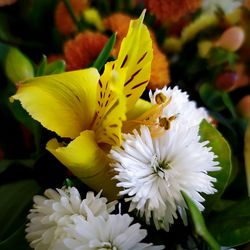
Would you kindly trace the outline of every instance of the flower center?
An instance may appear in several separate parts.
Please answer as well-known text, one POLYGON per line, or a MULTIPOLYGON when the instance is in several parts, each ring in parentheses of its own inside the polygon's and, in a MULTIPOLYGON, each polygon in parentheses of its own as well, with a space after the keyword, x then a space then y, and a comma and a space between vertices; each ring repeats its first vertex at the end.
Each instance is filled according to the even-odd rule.
POLYGON ((163 161, 159 161, 158 157, 156 156, 158 155, 154 155, 151 161, 151 166, 156 174, 163 179, 167 179, 166 175, 166 171, 164 170, 167 170, 171 168, 171 166, 169 162, 163 161))
POLYGON ((118 250, 118 248, 114 246, 111 246, 113 245, 109 242, 102 242, 99 247, 96 248, 99 250, 118 250))

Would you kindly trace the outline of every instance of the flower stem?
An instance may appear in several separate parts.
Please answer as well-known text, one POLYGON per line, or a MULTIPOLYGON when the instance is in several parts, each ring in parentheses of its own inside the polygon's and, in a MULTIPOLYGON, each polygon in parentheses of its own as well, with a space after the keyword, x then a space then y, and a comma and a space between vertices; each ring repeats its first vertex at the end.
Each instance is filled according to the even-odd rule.
POLYGON ((81 27, 80 22, 79 22, 77 17, 76 16, 69 0, 63 0, 64 3, 70 15, 78 30, 79 31, 81 31, 81 27))

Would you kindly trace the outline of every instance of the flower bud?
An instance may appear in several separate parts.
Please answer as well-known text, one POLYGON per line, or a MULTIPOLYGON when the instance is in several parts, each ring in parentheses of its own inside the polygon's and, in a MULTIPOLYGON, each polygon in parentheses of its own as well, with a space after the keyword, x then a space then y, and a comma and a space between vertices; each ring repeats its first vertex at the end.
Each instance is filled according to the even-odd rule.
POLYGON ((212 47, 212 42, 210 41, 205 40, 198 43, 198 52, 200 56, 200 57, 205 58, 208 56, 209 52, 212 47))
POLYGON ((235 86, 234 90, 235 89, 246 86, 250 83, 250 79, 248 75, 247 69, 245 65, 241 63, 240 63, 236 65, 235 70, 238 76, 238 78, 236 82, 235 86))
POLYGON ((250 10, 250 0, 245 0, 243 1, 243 5, 246 9, 247 7, 247 10, 250 10))
POLYGON ((227 71, 218 75, 215 81, 215 86, 219 89, 227 92, 231 90, 235 87, 236 82, 238 79, 238 74, 237 76, 236 72, 231 71, 227 71))
POLYGON ((250 118, 250 95, 247 95, 243 97, 239 102, 237 106, 237 109, 240 114, 244 117, 246 118, 250 118))
POLYGON ((30 78, 34 76, 34 69, 31 63, 28 58, 17 49, 18 48, 16 48, 11 47, 7 53, 5 60, 5 72, 8 78, 14 83, 30 78))
POLYGON ((242 45, 244 41, 245 37, 245 35, 244 31, 241 27, 235 26, 229 28, 225 31, 224 32, 219 39, 215 44, 215 45, 223 48, 233 52, 238 50, 242 45))
POLYGON ((93 8, 89 8, 83 11, 83 13, 84 18, 88 23, 92 24, 100 31, 104 31, 104 25, 102 21, 101 17, 97 9, 93 8))

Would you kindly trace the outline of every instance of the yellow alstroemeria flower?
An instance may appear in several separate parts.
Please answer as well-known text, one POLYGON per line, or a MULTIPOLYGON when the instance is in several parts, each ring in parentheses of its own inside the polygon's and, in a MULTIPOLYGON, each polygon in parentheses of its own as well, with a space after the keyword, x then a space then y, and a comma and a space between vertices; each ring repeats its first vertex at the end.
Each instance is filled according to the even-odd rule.
POLYGON ((76 176, 87 185, 97 191, 103 189, 104 195, 111 199, 115 199, 118 191, 112 178, 112 174, 109 170, 109 162, 107 154, 111 146, 121 144, 121 134, 123 122, 126 120, 126 113, 133 108, 144 90, 150 78, 152 55, 152 42, 147 28, 143 23, 144 11, 139 19, 131 21, 127 36, 123 40, 117 60, 106 63, 104 73, 100 76, 98 72, 95 68, 91 68, 63 73, 61 74, 33 78, 18 85, 18 89, 16 94, 11 99, 19 100, 23 106, 35 120, 39 121, 44 127, 54 132, 63 138, 70 138, 71 142, 66 145, 59 142, 55 139, 50 140, 47 144, 46 148, 76 176))

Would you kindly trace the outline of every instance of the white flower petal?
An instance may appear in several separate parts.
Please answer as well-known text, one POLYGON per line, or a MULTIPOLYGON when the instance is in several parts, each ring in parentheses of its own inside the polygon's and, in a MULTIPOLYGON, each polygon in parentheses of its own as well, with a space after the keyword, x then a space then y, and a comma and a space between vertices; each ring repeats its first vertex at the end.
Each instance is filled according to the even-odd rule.
POLYGON ((115 207, 116 201, 111 203, 107 204, 107 199, 102 197, 100 199, 100 193, 95 197, 93 192, 88 192, 85 199, 82 200, 80 194, 76 188, 72 187, 65 189, 56 189, 58 190, 49 189, 45 191, 45 197, 41 196, 34 196, 34 205, 27 218, 31 221, 27 225, 26 231, 27 233, 26 237, 32 248, 36 249, 48 250, 63 249, 62 245, 64 246, 63 240, 70 232, 69 230, 65 230, 65 228, 72 224, 75 224, 75 216, 80 216, 76 219, 82 218, 83 222, 88 217, 100 216, 107 217, 109 213, 113 211, 115 207))
POLYGON ((158 94, 162 94, 167 97, 167 99, 171 98, 171 99, 168 105, 164 108, 162 117, 166 117, 168 118, 172 116, 176 116, 176 119, 171 122, 172 123, 178 122, 184 126, 191 127, 198 125, 199 125, 202 120, 205 119, 209 121, 210 119, 207 112, 204 108, 197 108, 196 104, 194 101, 190 101, 188 96, 186 92, 182 92, 178 87, 179 86, 175 86, 173 89, 171 88, 164 87, 163 89, 157 89, 153 94, 150 90, 149 96, 151 101, 154 105, 156 103, 155 99, 158 94))
POLYGON ((207 174, 210 171, 218 171, 218 162, 214 161, 215 157, 214 153, 202 143, 199 142, 200 138, 198 134, 198 126, 189 127, 175 122, 172 127, 159 137, 150 137, 150 132, 149 128, 145 126, 141 126, 140 131, 140 140, 138 140, 138 131, 134 131, 134 134, 129 136, 129 140, 126 140, 127 134, 121 148, 114 146, 110 152, 110 156, 113 161, 112 166, 117 173, 115 177, 118 181, 117 186, 124 188, 119 195, 127 195, 126 201, 130 201, 130 211, 137 209, 140 215, 145 217, 148 224, 152 218, 157 229, 162 228, 169 231, 169 224, 173 224, 178 212, 186 225, 187 220, 185 211, 186 205, 182 196, 181 191, 186 192, 194 201, 200 210, 205 209, 201 203, 205 201, 200 193, 212 194, 216 191, 212 184, 217 180, 207 174), (144 159, 139 165, 138 158, 144 159))
POLYGON ((140 224, 136 223, 137 224, 130 225, 134 219, 127 214, 121 215, 122 214, 112 215, 108 214, 107 218, 101 217, 103 216, 94 217, 89 220, 76 219, 74 224, 70 225, 71 234, 70 234, 65 238, 64 242, 67 247, 72 250, 85 249, 118 249, 122 250, 149 249, 156 250, 160 249, 164 249, 164 246, 154 246, 151 244, 141 243, 141 240, 145 238, 147 234, 146 230, 140 229, 140 224))

